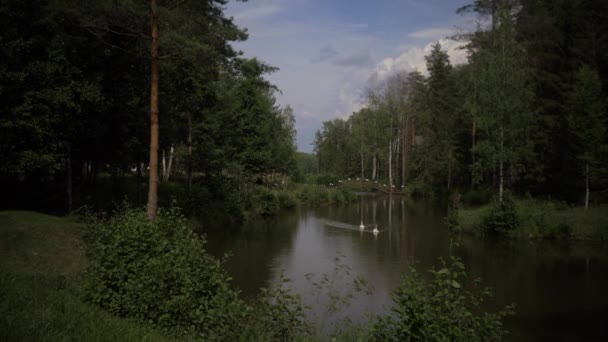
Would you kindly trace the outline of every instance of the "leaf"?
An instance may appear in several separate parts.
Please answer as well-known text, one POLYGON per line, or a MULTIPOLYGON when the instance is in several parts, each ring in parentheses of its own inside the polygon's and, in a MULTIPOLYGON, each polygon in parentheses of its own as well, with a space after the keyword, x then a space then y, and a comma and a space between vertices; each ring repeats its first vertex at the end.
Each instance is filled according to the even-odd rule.
POLYGON ((457 281, 453 280, 452 280, 451 284, 454 288, 458 289, 462 287, 461 286, 457 281))

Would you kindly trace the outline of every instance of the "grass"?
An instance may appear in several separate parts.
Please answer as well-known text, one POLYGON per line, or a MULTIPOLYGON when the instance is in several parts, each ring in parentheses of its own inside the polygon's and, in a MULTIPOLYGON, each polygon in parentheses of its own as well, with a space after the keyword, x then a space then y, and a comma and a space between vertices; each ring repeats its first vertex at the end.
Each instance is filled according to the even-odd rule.
POLYGON ((79 297, 79 275, 84 269, 86 262, 83 246, 80 240, 78 231, 81 225, 73 218, 60 218, 32 212, 18 211, 1 211, 0 216, 0 340, 5 341, 169 341, 170 339, 153 330, 110 315, 98 308, 83 302, 79 297))
MULTIPOLYGON (((581 207, 570 207, 563 203, 526 198, 516 200, 516 210, 519 223, 514 232, 514 237, 521 239, 563 239, 586 240, 597 240, 608 241, 608 205, 604 204, 599 206, 591 207, 587 210, 581 207)), ((480 231, 483 219, 488 215, 491 209, 491 203, 475 208, 464 208, 459 211, 459 221, 462 231, 475 232, 480 231)))

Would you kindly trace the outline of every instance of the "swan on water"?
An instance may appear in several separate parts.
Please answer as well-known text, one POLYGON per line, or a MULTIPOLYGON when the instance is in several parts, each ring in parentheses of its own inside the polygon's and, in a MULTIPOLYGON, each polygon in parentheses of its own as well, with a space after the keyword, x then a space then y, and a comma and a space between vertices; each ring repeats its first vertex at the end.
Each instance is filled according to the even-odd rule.
POLYGON ((360 225, 360 227, 359 225, 360 230, 364 230, 365 226, 364 227, 362 220, 360 225))
POLYGON ((377 225, 375 225, 373 231, 374 234, 378 234, 379 230, 377 229, 377 225))

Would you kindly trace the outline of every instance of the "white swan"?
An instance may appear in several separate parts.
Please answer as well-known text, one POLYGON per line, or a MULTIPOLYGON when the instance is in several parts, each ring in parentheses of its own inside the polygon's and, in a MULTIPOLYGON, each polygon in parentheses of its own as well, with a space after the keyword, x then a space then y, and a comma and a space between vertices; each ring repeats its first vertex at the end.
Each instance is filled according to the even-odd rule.
POLYGON ((378 234, 379 230, 377 229, 377 225, 375 225, 373 231, 374 234, 378 234))
POLYGON ((364 230, 365 226, 364 227, 362 220, 361 223, 359 227, 361 231, 364 230))

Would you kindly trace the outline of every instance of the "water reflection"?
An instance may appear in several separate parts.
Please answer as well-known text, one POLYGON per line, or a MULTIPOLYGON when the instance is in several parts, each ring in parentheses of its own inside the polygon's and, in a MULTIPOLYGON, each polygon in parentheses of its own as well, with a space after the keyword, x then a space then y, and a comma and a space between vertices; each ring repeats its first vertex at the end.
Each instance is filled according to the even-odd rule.
MULTIPOLYGON (((443 221, 443 214, 429 206, 406 202, 402 197, 384 197, 360 196, 359 202, 353 205, 324 207, 315 209, 293 211, 271 220, 263 220, 234 231, 224 231, 209 235, 209 249, 218 256, 228 251, 233 255, 226 264, 236 283, 246 295, 254 295, 260 287, 265 287, 277 280, 282 269, 293 282, 294 289, 303 295, 306 302, 321 312, 326 300, 323 296, 319 297, 306 274, 333 274, 336 255, 343 255, 340 261, 349 266, 351 274, 361 273, 375 289, 371 296, 358 296, 346 313, 356 320, 360 319, 365 311, 382 312, 390 302, 390 294, 398 285, 414 259, 418 261, 417 268, 423 273, 437 263, 438 258, 448 258, 453 242, 460 245, 454 252, 463 259, 471 279, 482 278, 485 284, 492 287, 495 295, 487 305, 491 308, 497 308, 513 302, 517 303, 517 317, 509 323, 514 339, 521 340, 560 336, 585 336, 590 340, 608 338, 608 290, 608 260, 606 247, 589 244, 560 244, 544 242, 520 242, 498 243, 464 235, 450 235, 443 221), (556 329, 551 328, 551 322, 571 322, 556 329), (379 233, 372 234, 376 226, 379 233)), ((348 281, 343 277, 333 283, 338 288, 348 288, 348 281)))

